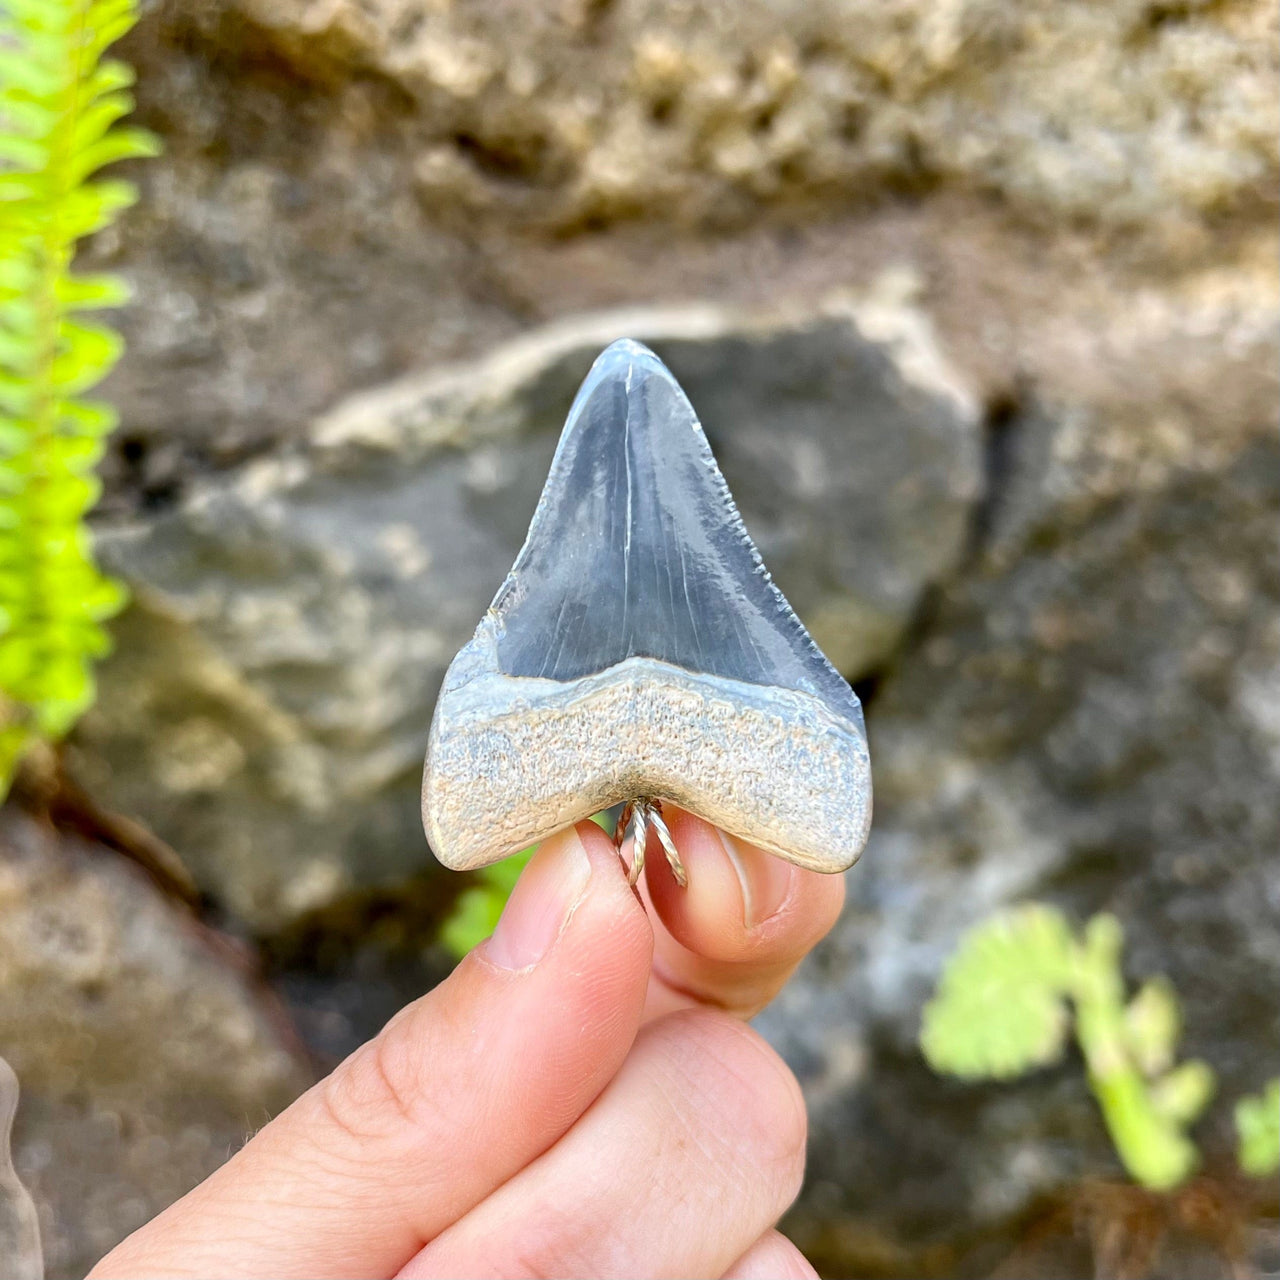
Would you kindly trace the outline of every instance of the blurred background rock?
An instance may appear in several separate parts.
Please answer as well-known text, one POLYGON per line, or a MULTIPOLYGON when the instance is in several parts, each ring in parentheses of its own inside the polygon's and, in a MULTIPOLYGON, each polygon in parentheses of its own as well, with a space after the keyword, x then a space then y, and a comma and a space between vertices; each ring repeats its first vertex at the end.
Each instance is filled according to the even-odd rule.
POLYGON ((94 709, 69 748, 69 771, 99 806, 139 819, 175 850, 190 880, 143 873, 87 834, 56 838, 11 808, 0 829, 0 1046, 24 1083, 14 1157, 42 1213, 51 1276, 71 1275, 198 1179, 320 1071, 448 969, 435 935, 462 880, 434 870, 418 826, 416 791, 435 689, 517 551, 573 390, 599 346, 623 332, 651 342, 688 388, 754 536, 781 586, 866 703, 877 789, 876 827, 837 930, 761 1024, 805 1082, 813 1117, 809 1181, 786 1226, 829 1276, 1157 1274, 1203 1277, 1276 1266, 1274 1194, 1232 1174, 1229 1100, 1273 1075, 1280 1034, 1280 439, 1277 435, 1277 54, 1275 6, 1253 0, 852 0, 848 2, 169 0, 150 9, 121 51, 138 68, 140 120, 163 138, 166 155, 137 169, 143 201, 86 256, 128 275, 138 299, 122 318, 129 352, 106 389, 123 410, 98 521, 103 558, 134 590, 94 709), (1217 1069, 1221 1097, 1199 1129, 1207 1172, 1173 1202, 1126 1190, 1076 1062, 1006 1086, 968 1087, 931 1075, 914 1044, 921 1006, 960 931, 1001 904, 1035 896, 1124 921, 1133 976, 1166 972, 1185 1001, 1186 1048, 1217 1069))

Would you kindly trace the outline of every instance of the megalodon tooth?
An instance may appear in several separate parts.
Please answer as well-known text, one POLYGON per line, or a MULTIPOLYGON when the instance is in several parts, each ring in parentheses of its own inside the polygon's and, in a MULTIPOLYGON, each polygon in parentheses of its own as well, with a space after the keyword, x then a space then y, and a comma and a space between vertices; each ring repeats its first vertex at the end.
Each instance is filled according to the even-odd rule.
POLYGON ((670 801, 744 840, 805 868, 833 873, 851 866, 865 845, 871 817, 870 765, 860 702, 812 639, 770 576, 739 515, 692 406, 665 364, 640 343, 624 340, 609 345, 592 366, 573 403, 523 548, 473 636, 447 669, 431 727, 422 792, 424 826, 435 855, 451 869, 473 869, 495 862, 603 809, 635 801, 670 801))

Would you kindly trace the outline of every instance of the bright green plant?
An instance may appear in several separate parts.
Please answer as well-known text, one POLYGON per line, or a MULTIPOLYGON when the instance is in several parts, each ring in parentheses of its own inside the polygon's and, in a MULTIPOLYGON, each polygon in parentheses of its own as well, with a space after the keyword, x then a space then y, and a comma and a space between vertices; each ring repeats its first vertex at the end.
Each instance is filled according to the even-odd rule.
POLYGON ((1271 1080, 1260 1095, 1243 1097, 1235 1104, 1234 1117, 1238 1139, 1238 1158, 1241 1168, 1248 1174, 1259 1177, 1271 1176, 1280 1170, 1280 1077, 1271 1080))
POLYGON ((925 1008, 920 1043, 933 1069, 967 1079, 1010 1078, 1061 1059, 1072 1026, 1086 1064, 1090 1084, 1122 1162, 1136 1181, 1155 1189, 1171 1189, 1186 1179, 1196 1166, 1198 1153, 1186 1130, 1202 1112, 1215 1090, 1213 1072, 1201 1061, 1174 1062, 1181 1015, 1169 982, 1153 978, 1127 1001, 1121 968, 1122 930, 1111 915, 1094 916, 1077 938, 1062 913, 1047 905, 1026 904, 982 922, 965 935, 944 970, 936 995, 925 1008))
MULTIPOLYGON (((459 959, 491 935, 520 874, 535 852, 535 848, 530 848, 478 872, 475 883, 460 894, 441 930, 440 940, 447 950, 459 959)), ((608 812, 593 815, 593 821, 612 834, 613 820, 608 812)))
POLYGON ((103 621, 122 607, 124 589, 97 570, 84 520, 100 491, 94 469, 117 418, 109 407, 84 395, 105 376, 121 354, 121 339, 109 326, 87 320, 84 313, 124 303, 127 289, 115 276, 76 274, 70 269, 78 241, 109 225, 136 197, 132 185, 118 179, 91 180, 99 170, 115 161, 154 154, 158 146, 149 134, 117 123, 132 109, 130 68, 101 56, 136 20, 134 0, 0 0, 0 697, 0 796, 7 788, 16 764, 33 741, 61 738, 94 699, 93 661, 109 648, 103 621))
POLYGON ((449 917, 442 928, 440 938, 446 949, 457 958, 461 958, 492 934, 506 902, 520 875, 535 851, 531 848, 477 872, 476 883, 460 894, 449 917))

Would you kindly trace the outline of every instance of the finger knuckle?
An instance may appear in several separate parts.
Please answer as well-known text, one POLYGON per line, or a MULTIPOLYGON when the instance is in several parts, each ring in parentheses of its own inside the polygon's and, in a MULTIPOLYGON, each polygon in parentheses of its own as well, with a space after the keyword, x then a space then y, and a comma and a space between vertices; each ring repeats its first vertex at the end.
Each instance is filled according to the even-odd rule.
POLYGON ((358 1147, 394 1136, 402 1139, 436 1123, 439 1119, 431 1102, 432 1092, 424 1086, 422 1064, 403 1022, 389 1026, 318 1086, 318 1102, 332 1128, 358 1147))

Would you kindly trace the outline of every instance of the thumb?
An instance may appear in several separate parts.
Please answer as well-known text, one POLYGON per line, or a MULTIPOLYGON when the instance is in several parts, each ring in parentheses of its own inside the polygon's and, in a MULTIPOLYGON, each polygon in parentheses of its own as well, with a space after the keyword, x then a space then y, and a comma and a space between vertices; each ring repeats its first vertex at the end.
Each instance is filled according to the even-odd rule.
POLYGON ((606 835, 590 822, 547 839, 523 873, 492 939, 468 956, 446 982, 398 1014, 383 1031, 283 1113, 208 1180, 106 1257, 93 1276, 392 1275, 431 1239, 557 1141, 587 1108, 621 1066, 639 1027, 651 962, 652 930, 606 835))

